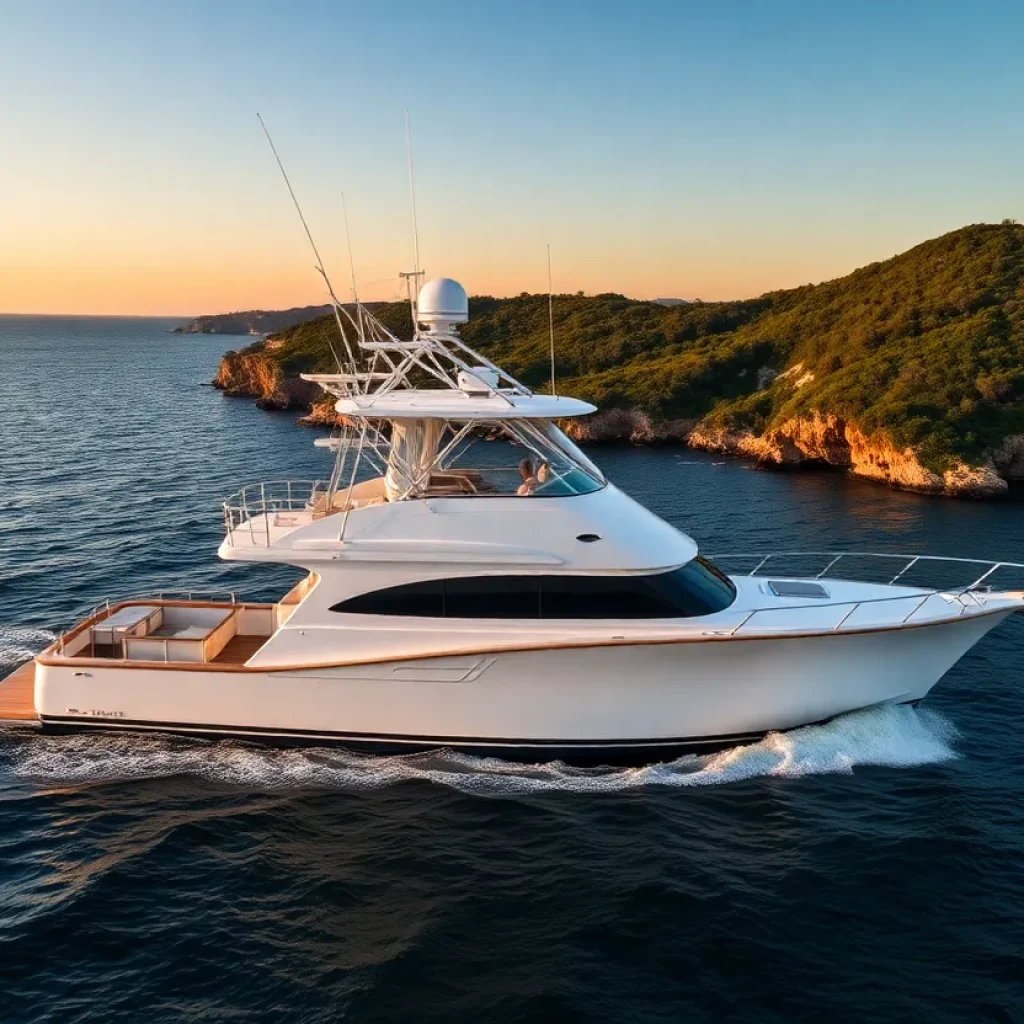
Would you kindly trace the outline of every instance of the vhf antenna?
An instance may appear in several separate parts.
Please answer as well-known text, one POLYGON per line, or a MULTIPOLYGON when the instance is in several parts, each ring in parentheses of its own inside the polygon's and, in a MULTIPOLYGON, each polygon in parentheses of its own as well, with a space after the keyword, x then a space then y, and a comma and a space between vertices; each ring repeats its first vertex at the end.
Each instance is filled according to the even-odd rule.
POLYGON ((547 244, 547 266, 549 293, 548 297, 550 362, 551 382, 551 392, 553 397, 557 397, 555 370, 555 346, 553 312, 553 296, 551 262, 551 245, 547 244))
POLYGON ((414 252, 414 268, 412 272, 401 273, 400 277, 406 278, 414 335, 418 328, 416 314, 416 306, 413 288, 409 285, 410 277, 415 284, 415 289, 417 293, 421 274, 419 242, 413 155, 410 120, 408 108, 404 110, 405 118, 408 168, 411 205, 414 252))
MULTIPOLYGON (((261 115, 257 111, 257 118, 274 156, 290 195, 316 261, 315 267, 323 278, 332 301, 336 322, 348 355, 353 372, 357 369, 357 364, 351 349, 338 311, 339 303, 325 269, 318 250, 291 183, 275 145, 261 115)), ((338 368, 342 370, 343 366, 328 336, 328 342, 338 368)))
POLYGON ((355 305, 358 322, 359 341, 361 345, 365 343, 365 333, 362 307, 358 298, 354 258, 344 193, 341 192, 341 203, 346 242, 350 267, 352 297, 355 305))

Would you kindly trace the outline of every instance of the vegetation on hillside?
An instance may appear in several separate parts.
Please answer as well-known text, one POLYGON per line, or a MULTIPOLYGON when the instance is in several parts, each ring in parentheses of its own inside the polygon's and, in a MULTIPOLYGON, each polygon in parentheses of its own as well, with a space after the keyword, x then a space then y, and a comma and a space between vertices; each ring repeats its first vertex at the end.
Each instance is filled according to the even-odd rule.
MULTIPOLYGON (((638 407, 660 418, 704 417, 710 425, 764 431, 790 418, 816 410, 841 416, 868 433, 884 433, 898 446, 912 446, 926 465, 941 471, 955 455, 971 463, 1009 434, 1024 433, 1024 226, 1008 223, 971 226, 924 243, 899 256, 826 283, 769 293, 754 300, 665 306, 615 295, 557 295, 554 303, 559 390, 610 407, 638 407)), ((473 297, 470 301, 471 320, 460 332, 466 341, 533 387, 544 389, 549 375, 547 295, 522 295, 512 298, 473 297)), ((328 339, 337 343, 334 321, 323 317, 276 334, 267 352, 290 374, 333 366, 328 339)), ((377 304, 373 312, 397 335, 410 334, 407 304, 377 304)))

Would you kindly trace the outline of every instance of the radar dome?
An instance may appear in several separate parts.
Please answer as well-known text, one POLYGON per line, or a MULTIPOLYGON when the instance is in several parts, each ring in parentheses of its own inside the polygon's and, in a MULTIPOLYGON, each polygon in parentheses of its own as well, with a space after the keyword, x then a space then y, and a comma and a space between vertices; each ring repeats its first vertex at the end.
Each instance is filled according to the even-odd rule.
POLYGON ((468 322, 468 298, 465 289, 455 280, 448 278, 438 278, 426 282, 419 292, 417 300, 417 320, 422 324, 439 328, 468 322))

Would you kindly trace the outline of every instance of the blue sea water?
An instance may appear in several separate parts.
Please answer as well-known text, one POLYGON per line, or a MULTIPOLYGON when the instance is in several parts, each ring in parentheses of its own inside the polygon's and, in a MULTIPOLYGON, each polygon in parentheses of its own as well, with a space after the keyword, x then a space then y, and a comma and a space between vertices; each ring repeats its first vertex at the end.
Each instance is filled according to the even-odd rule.
MULTIPOLYGON (((866 712, 721 753, 642 769, 600 770, 522 766, 445 754, 387 758, 146 737, 0 736, 0 1021, 565 1021, 1024 1020, 1024 619, 1016 616, 969 653, 922 706, 866 712)), ((81 610, 105 598, 160 589, 227 589, 272 598, 299 575, 291 569, 218 563, 219 499, 242 483, 265 478, 322 476, 327 456, 289 414, 267 414, 206 387, 230 338, 168 335, 172 320, 0 317, 0 662, 15 665, 81 610)), ((600 450, 595 454, 615 482, 696 537, 706 551, 858 548, 1024 560, 1023 502, 968 503, 904 494, 829 473, 777 474, 679 449, 600 450)))

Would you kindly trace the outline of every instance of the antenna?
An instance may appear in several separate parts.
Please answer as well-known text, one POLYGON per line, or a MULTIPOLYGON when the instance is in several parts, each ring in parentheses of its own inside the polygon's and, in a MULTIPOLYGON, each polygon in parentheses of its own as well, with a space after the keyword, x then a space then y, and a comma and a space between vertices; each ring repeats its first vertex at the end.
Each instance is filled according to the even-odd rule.
MULTIPOLYGON (((282 161, 261 115, 257 111, 257 117, 282 175, 316 260, 316 268, 323 278, 334 306, 335 316, 353 371, 357 364, 349 345, 337 308, 339 304, 310 230, 282 161)), ((329 337, 328 342, 337 365, 341 370, 342 364, 329 337)))
POLYGON ((399 278, 405 280, 407 291, 407 299, 409 303, 414 335, 418 330, 418 326, 416 312, 416 299, 412 290, 412 282, 418 283, 420 275, 419 271, 411 272, 399 272, 399 278))
POLYGON ((412 272, 401 273, 400 276, 406 279, 414 337, 418 329, 415 294, 418 290, 421 274, 416 197, 413 156, 409 110, 405 108, 405 119, 408 167, 411 204, 414 251, 414 268, 412 272), (410 280, 415 283, 415 290, 410 285, 410 280))
POLYGON ((414 271, 418 277, 421 270, 419 245, 413 156, 410 121, 408 109, 405 108, 405 121, 408 165, 411 201, 414 249, 414 271))
POLYGON ((355 305, 358 322, 359 341, 361 345, 365 343, 365 335, 362 306, 359 301, 358 297, 354 259, 344 193, 341 192, 341 203, 346 242, 350 267, 352 297, 355 305))
POLYGON ((551 248, 549 243, 547 246, 547 263, 549 294, 548 310, 549 314, 549 334, 550 356, 551 378, 551 392, 553 397, 557 397, 555 377, 555 347, 553 313, 553 297, 551 263, 551 248))

